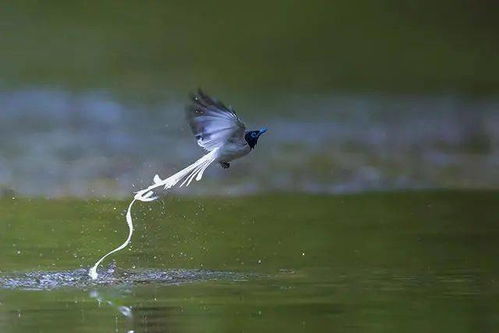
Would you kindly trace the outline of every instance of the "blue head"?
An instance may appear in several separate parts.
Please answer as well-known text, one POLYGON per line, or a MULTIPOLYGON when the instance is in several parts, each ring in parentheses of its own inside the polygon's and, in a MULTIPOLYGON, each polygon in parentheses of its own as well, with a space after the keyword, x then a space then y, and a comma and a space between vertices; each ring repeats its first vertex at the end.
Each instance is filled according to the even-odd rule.
POLYGON ((252 150, 255 146, 256 146, 259 136, 264 133, 268 130, 265 128, 261 128, 263 129, 251 131, 247 131, 245 135, 245 139, 252 150))

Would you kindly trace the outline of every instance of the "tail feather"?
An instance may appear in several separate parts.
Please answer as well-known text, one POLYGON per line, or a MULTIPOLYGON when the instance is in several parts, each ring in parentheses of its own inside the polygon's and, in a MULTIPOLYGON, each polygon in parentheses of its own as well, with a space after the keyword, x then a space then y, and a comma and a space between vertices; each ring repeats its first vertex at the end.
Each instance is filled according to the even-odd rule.
POLYGON ((218 157, 218 147, 205 155, 192 164, 166 179, 162 180, 158 177, 155 177, 153 185, 136 193, 135 198, 141 201, 147 201, 141 199, 147 199, 148 193, 161 186, 165 189, 169 189, 177 184, 182 181, 181 186, 188 186, 194 178, 197 181, 201 180, 204 172, 218 157))
POLYGON ((207 163, 205 160, 203 163, 198 166, 186 176, 180 186, 181 187, 185 185, 187 187, 191 182, 194 178, 207 163))
POLYGON ((198 173, 196 178, 196 182, 197 181, 201 180, 204 172, 211 163, 214 163, 212 162, 205 164, 198 173))
POLYGON ((195 167, 184 179, 180 186, 181 187, 185 185, 187 188, 194 178, 198 181, 201 180, 202 176, 203 173, 210 164, 213 163, 216 158, 216 156, 214 155, 204 160, 195 167))
POLYGON ((147 188, 136 192, 133 200, 129 205, 126 215, 126 219, 129 230, 128 236, 125 242, 99 259, 89 271, 89 274, 94 281, 98 276, 97 269, 101 262, 110 255, 125 248, 130 243, 134 228, 132 218, 131 211, 133 204, 137 201, 148 202, 156 200, 158 198, 155 194, 154 190, 160 187, 168 189, 174 186, 179 182, 183 180, 180 186, 184 185, 188 186, 194 178, 198 181, 201 180, 203 173, 209 165, 213 163, 218 157, 218 148, 216 148, 192 164, 178 172, 170 177, 163 180, 157 175, 154 175, 153 184, 147 188))

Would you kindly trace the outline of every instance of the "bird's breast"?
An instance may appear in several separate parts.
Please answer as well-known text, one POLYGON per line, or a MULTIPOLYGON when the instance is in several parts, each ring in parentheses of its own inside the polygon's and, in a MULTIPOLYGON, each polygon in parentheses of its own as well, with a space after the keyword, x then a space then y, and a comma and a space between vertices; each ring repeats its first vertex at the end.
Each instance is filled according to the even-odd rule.
POLYGON ((228 162, 246 155, 251 151, 251 149, 247 143, 242 144, 238 143, 226 143, 220 150, 220 155, 219 160, 224 162, 228 162))

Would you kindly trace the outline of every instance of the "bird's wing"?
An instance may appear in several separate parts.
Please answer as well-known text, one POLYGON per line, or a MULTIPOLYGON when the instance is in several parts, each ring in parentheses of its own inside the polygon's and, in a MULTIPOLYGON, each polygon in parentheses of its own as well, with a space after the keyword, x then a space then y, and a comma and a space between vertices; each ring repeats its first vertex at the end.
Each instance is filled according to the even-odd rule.
POLYGON ((243 140, 245 132, 245 126, 238 117, 233 109, 224 105, 223 103, 206 95, 200 89, 196 94, 192 96, 192 102, 187 111, 187 119, 198 144, 206 150, 210 151, 225 144, 226 142, 231 141, 243 140))

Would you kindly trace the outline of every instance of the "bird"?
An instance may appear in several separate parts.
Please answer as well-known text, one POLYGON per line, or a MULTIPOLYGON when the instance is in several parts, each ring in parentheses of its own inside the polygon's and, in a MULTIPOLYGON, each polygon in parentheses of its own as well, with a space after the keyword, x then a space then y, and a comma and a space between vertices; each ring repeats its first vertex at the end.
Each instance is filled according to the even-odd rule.
POLYGON ((213 162, 218 162, 222 168, 229 169, 231 161, 242 157, 248 154, 256 147, 259 137, 268 130, 265 128, 247 131, 244 124, 231 106, 227 106, 222 102, 205 94, 200 88, 196 93, 191 95, 191 103, 187 108, 187 120, 199 146, 208 151, 212 151, 217 150, 213 162))
POLYGON ((230 168, 230 162, 248 154, 256 147, 259 137, 268 130, 264 128, 257 130, 246 131, 246 127, 231 107, 225 106, 222 102, 210 97, 199 89, 196 94, 191 95, 191 102, 187 108, 187 120, 199 146, 200 146, 209 152, 193 163, 167 178, 163 179, 157 174, 153 177, 153 184, 144 189, 137 191, 129 205, 125 216, 129 231, 127 239, 123 243, 100 258, 89 270, 88 274, 94 280, 98 278, 97 268, 108 256, 123 249, 130 243, 134 229, 132 217, 132 207, 136 201, 149 202, 156 200, 160 197, 156 192, 158 188, 170 189, 181 182, 180 187, 189 185, 193 179, 201 180, 204 172, 212 163, 217 162, 225 169, 230 168))

